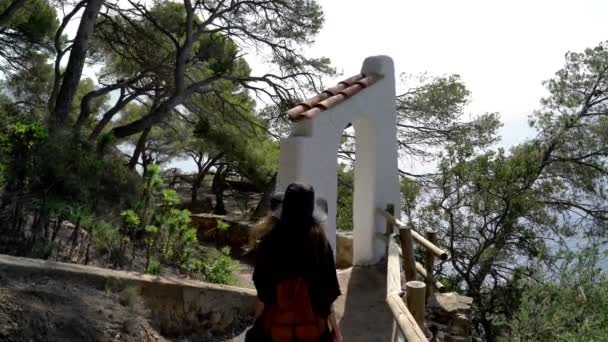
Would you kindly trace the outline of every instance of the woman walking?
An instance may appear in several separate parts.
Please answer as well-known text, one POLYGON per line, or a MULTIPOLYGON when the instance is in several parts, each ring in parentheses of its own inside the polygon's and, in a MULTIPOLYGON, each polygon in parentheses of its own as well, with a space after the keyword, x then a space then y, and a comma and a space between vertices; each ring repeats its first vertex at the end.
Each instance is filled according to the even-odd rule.
POLYGON ((253 328, 248 332, 246 342, 303 342, 332 341, 341 342, 342 338, 332 307, 340 292, 332 249, 324 233, 322 222, 327 218, 327 206, 315 206, 315 196, 313 188, 309 185, 293 183, 287 189, 284 195, 280 218, 262 240, 258 248, 253 280, 258 293, 258 302, 256 308, 256 321, 253 328))

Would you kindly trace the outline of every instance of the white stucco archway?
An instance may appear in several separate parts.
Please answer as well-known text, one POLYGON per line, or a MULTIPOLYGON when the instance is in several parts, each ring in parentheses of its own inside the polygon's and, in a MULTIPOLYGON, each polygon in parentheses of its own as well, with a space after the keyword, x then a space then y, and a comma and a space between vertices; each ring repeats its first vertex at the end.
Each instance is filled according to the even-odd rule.
POLYGON ((353 233, 354 240, 353 263, 357 265, 373 264, 379 261, 385 252, 386 241, 374 233, 383 233, 386 225, 384 219, 376 212, 376 208, 384 208, 390 203, 398 206, 400 202, 400 193, 398 169, 398 157, 396 136, 395 77, 392 58, 385 56, 376 56, 365 59, 361 71, 362 75, 373 75, 375 82, 366 88, 309 118, 294 122, 291 136, 281 142, 280 162, 277 186, 280 191, 284 190, 291 182, 298 181, 312 184, 317 194, 326 198, 329 205, 329 218, 327 224, 327 236, 335 251, 336 237, 337 164, 337 151, 344 128, 351 122, 356 132, 356 151, 353 213, 354 226, 353 233))

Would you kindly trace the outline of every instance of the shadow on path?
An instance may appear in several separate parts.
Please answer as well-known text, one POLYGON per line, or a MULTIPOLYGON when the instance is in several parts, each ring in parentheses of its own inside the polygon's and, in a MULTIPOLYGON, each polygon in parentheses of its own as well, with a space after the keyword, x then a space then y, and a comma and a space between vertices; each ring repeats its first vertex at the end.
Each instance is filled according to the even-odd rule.
POLYGON ((386 296, 386 274, 379 265, 371 267, 356 267, 338 272, 342 291, 342 295, 338 300, 335 307, 345 341, 352 342, 384 342, 390 340, 392 332, 392 316, 385 300, 386 296))

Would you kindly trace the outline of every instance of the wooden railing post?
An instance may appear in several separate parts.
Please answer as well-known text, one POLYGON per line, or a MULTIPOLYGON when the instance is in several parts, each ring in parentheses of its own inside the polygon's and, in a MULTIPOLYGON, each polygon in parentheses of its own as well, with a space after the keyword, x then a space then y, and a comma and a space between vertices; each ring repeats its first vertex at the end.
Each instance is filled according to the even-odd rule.
POLYGON ((426 284, 421 281, 408 281, 406 284, 406 296, 407 306, 412 315, 421 329, 424 330, 425 303, 426 284))
POLYGON ((405 276, 407 282, 411 281, 416 280, 416 264, 413 243, 410 226, 408 227, 402 227, 399 234, 400 238, 402 252, 403 258, 403 264, 405 276))
MULTIPOLYGON (((434 289, 434 284, 428 281, 433 278, 434 261, 435 255, 428 249, 426 249, 425 254, 425 268, 428 276, 426 278, 427 285, 426 290, 426 296, 427 300, 433 293, 434 289)), ((427 230, 426 235, 427 239, 433 244, 436 244, 436 232, 432 230, 427 230)))

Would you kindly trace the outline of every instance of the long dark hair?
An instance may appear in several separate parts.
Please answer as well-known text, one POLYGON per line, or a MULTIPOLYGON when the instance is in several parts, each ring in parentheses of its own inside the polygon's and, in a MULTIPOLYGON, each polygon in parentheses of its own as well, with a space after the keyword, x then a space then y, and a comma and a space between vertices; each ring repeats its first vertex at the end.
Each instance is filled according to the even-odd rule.
POLYGON ((284 279, 292 277, 301 277, 308 281, 313 304, 320 311, 326 311, 322 303, 315 303, 318 297, 320 302, 323 297, 324 280, 320 275, 319 270, 326 269, 327 258, 331 253, 331 248, 325 235, 323 225, 315 219, 314 213, 315 207, 315 195, 312 186, 293 182, 286 190, 282 208, 281 217, 268 234, 265 240, 273 263, 273 283, 277 283, 284 279))

